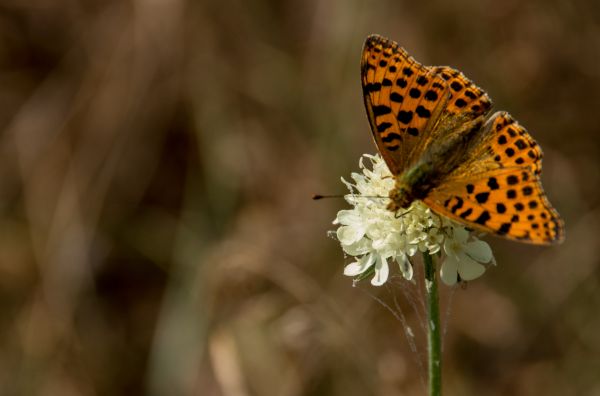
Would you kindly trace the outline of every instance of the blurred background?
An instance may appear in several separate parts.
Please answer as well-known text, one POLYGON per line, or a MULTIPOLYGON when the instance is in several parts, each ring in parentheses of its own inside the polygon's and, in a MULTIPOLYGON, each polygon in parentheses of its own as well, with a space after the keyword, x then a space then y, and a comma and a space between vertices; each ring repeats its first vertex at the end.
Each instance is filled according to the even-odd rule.
POLYGON ((567 223, 566 243, 552 248, 532 247, 488 237, 499 265, 466 287, 443 288, 445 332, 444 385, 446 395, 600 395, 600 278, 598 252, 600 229, 600 149, 598 107, 600 103, 600 4, 591 0, 430 1, 204 0, 0 0, 0 395, 425 395, 422 320, 417 286, 401 282, 375 289, 366 282, 355 287, 341 273, 346 260, 336 242, 326 236, 337 211, 347 206, 342 200, 310 201, 312 193, 345 193, 339 178, 357 170, 358 156, 375 151, 362 102, 358 65, 365 36, 376 32, 394 39, 424 64, 456 66, 490 94, 497 109, 507 110, 532 132, 545 151, 543 182, 548 195, 567 223), (403 322, 410 326, 415 336, 409 343, 403 322))

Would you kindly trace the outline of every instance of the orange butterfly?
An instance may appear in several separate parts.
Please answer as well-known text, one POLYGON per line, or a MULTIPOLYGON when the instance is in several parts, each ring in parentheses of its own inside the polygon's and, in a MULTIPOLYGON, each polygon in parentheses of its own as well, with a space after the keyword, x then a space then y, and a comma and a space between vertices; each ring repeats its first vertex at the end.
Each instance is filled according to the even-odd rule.
POLYGON ((365 105, 376 145, 395 178, 395 187, 389 192, 391 201, 387 208, 393 211, 408 207, 415 200, 421 200, 436 212, 475 229, 534 244, 547 244, 561 242, 564 238, 563 222, 546 197, 540 181, 542 151, 540 147, 521 125, 505 112, 490 113, 492 104, 488 95, 457 70, 445 66, 429 67, 419 64, 394 42, 377 35, 370 35, 365 42, 361 64, 361 74, 365 105))

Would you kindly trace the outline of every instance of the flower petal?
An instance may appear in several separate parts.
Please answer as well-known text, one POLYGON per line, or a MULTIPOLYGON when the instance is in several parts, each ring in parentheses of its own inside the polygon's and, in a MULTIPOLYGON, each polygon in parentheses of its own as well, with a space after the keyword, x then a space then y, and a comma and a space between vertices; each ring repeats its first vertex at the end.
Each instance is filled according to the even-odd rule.
POLYGON ((362 256, 370 252, 372 249, 371 244, 373 243, 369 240, 364 238, 356 242, 348 245, 342 244, 342 248, 344 252, 348 255, 357 257, 358 256, 362 256))
POLYGON ((456 243, 463 244, 466 242, 469 236, 469 232, 463 227, 454 227, 453 230, 453 238, 456 243))
POLYGON ((440 251, 440 245, 437 243, 433 244, 428 244, 428 251, 430 255, 434 255, 440 251))
POLYGON ((375 261, 375 258, 373 254, 369 254, 360 258, 355 262, 348 265, 344 268, 344 275, 349 276, 356 276, 361 274, 367 270, 368 268, 372 266, 375 261))
POLYGON ((340 210, 337 214, 335 221, 334 219, 334 224, 351 225, 353 225, 361 222, 361 218, 355 210, 340 210))
POLYGON ((343 184, 345 184, 349 191, 352 192, 354 187, 356 187, 353 184, 347 181, 342 177, 341 180, 343 184))
POLYGON ((485 241, 478 240, 467 243, 465 249, 465 253, 470 257, 476 261, 482 263, 487 263, 491 261, 493 257, 492 251, 489 245, 485 241))
POLYGON ((363 227, 351 226, 342 226, 338 228, 336 235, 339 241, 344 245, 350 245, 354 243, 359 241, 365 234, 365 230, 363 227))
POLYGON ((403 276, 406 280, 411 280, 413 277, 413 268, 410 262, 406 256, 407 255, 401 254, 396 257, 396 260, 399 265, 400 270, 403 276))
POLYGON ((485 271, 485 267, 481 264, 472 259, 465 254, 461 256, 461 259, 458 265, 458 272, 460 275, 461 279, 468 281, 473 280, 483 275, 485 271))
POLYGON ((386 282, 389 275, 389 267, 385 258, 379 256, 376 262, 375 267, 375 276, 372 278, 371 283, 374 286, 380 286, 386 282))
POLYGON ((450 286, 456 284, 458 277, 457 278, 458 268, 458 262, 454 256, 447 256, 442 265, 440 273, 440 277, 445 284, 450 286))

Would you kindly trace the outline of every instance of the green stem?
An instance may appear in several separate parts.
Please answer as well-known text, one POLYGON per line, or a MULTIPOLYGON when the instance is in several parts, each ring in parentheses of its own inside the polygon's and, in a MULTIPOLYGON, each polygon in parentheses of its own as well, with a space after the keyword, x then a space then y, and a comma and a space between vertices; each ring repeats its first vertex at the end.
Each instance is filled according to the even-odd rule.
POLYGON ((441 396, 441 339, 439 305, 439 300, 435 265, 431 256, 426 252, 423 253, 425 268, 425 285, 427 304, 427 309, 428 357, 429 396, 441 396))

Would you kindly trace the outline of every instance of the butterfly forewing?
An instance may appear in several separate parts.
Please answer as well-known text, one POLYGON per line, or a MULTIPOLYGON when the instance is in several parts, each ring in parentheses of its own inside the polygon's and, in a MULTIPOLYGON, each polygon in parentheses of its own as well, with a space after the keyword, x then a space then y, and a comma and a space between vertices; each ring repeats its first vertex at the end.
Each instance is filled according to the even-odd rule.
POLYGON ((412 164, 419 155, 418 145, 424 141, 435 124, 449 97, 447 85, 441 76, 417 62, 395 43, 374 34, 368 38, 364 45, 361 67, 362 81, 365 104, 375 141, 392 174, 399 175, 412 164))

